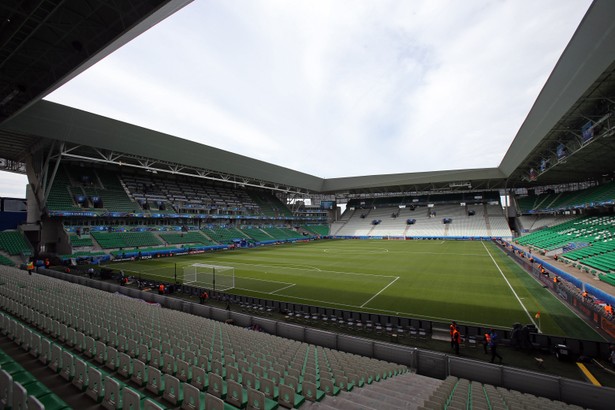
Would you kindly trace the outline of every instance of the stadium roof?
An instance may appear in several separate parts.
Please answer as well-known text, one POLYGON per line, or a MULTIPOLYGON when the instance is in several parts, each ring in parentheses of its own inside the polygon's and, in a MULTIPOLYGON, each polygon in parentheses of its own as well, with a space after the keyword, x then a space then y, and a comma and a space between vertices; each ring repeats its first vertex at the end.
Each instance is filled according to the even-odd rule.
POLYGON ((32 152, 55 142, 63 143, 61 151, 66 158, 144 168, 151 171, 190 175, 293 192, 354 193, 406 192, 427 190, 488 189, 555 184, 612 178, 615 158, 614 118, 609 116, 615 108, 615 1, 597 0, 591 6, 557 64, 498 168, 440 171, 324 179, 286 168, 57 104, 40 100, 43 96, 188 2, 141 1, 138 7, 127 10, 112 9, 103 1, 87 1, 88 13, 70 8, 83 2, 40 2, 56 5, 53 14, 61 21, 70 21, 77 29, 81 50, 75 53, 75 44, 68 29, 51 45, 44 46, 50 19, 39 19, 37 9, 24 13, 15 1, 0 7, 4 11, 10 11, 24 20, 6 44, 17 43, 2 67, 3 78, 10 78, 14 88, 12 92, 7 80, 1 83, 0 107, 3 111, 0 126, 0 155, 5 169, 14 169, 32 152), (585 141, 580 129, 591 120, 596 124, 592 138, 585 141), (71 59, 50 52, 58 48, 81 57, 71 59), (50 51, 30 65, 24 62, 32 60, 41 47, 50 51), (102 21, 107 29, 105 36, 92 29, 102 21), (52 73, 41 77, 41 72, 52 73))

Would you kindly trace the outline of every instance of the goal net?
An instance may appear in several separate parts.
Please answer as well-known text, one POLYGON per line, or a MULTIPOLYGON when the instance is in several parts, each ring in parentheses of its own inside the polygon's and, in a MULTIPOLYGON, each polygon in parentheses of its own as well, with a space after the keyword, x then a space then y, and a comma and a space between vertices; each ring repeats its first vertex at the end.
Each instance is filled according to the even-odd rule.
POLYGON ((208 288, 219 291, 225 291, 235 287, 235 276, 234 267, 215 265, 197 263, 183 267, 183 284, 191 285, 208 288))

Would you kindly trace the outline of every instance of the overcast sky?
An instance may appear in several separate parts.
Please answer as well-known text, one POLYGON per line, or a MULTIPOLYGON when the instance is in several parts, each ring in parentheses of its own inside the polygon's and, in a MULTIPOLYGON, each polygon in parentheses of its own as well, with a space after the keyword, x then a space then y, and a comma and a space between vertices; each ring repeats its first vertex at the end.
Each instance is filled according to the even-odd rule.
MULTIPOLYGON (((591 2, 587 0, 445 1, 235 0, 196 0, 48 96, 50 100, 322 177, 330 177, 488 167, 497 167, 591 2)), ((0 174, 0 196, 24 196, 25 179, 10 183, 11 174, 0 174)))

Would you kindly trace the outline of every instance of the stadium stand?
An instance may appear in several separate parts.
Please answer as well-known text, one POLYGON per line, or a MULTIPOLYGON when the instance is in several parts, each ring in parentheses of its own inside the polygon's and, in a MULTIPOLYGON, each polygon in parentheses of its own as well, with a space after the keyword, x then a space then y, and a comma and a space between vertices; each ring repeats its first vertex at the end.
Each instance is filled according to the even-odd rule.
POLYGON ((349 217, 334 234, 339 236, 405 237, 424 238, 465 237, 502 237, 511 238, 512 234, 500 205, 477 204, 460 206, 459 202, 456 204, 441 204, 430 207, 418 207, 408 208, 390 207, 354 210, 346 210, 349 217), (443 218, 451 218, 451 223, 443 224, 443 218), (414 219, 416 223, 410 224, 406 223, 408 219, 414 219), (371 222, 375 220, 382 221, 375 225, 371 222))
POLYGON ((253 200, 260 208, 263 214, 263 215, 276 218, 279 217, 292 217, 292 214, 288 208, 278 199, 272 195, 265 192, 258 191, 249 191, 249 195, 253 200))
POLYGON ((74 248, 77 247, 89 247, 93 246, 93 242, 91 237, 89 236, 80 236, 72 234, 70 234, 69 237, 71 244, 74 248))
POLYGON ((604 217, 597 216, 593 217, 583 217, 537 231, 517 239, 516 243, 527 246, 531 246, 548 251, 561 248, 572 243, 592 243, 605 238, 610 238, 613 234, 613 225, 615 217, 610 216, 604 217))
POLYGON ((4 255, 0 254, 0 265, 11 266, 15 266, 16 264, 13 260, 4 255))
POLYGON ((0 249, 12 256, 17 255, 32 255, 32 250, 30 245, 23 235, 17 231, 4 231, 0 233, 0 249))
POLYGON ((606 204, 613 204, 615 200, 615 182, 608 182, 608 183, 576 191, 555 193, 551 191, 543 193, 539 195, 525 196, 517 198, 518 209, 521 214, 526 214, 534 212, 548 212, 568 210, 590 206, 594 206, 606 204))
POLYGON ((92 232, 91 234, 101 248, 106 249, 140 247, 162 245, 162 242, 150 232, 92 232))
MULTIPOLYGON (((349 391, 408 372, 407 367, 284 339, 148 304, 129 298, 120 298, 108 293, 38 275, 32 276, 16 275, 7 268, 1 268, 0 273, 4 285, 0 291, 0 325, 2 332, 35 357, 42 355, 42 361, 59 373, 72 385, 88 393, 94 402, 116 401, 127 387, 128 380, 138 380, 159 405, 170 403, 177 406, 190 397, 199 403, 211 394, 238 408, 246 407, 248 394, 256 395, 271 409, 277 404, 287 408, 299 408, 308 399, 315 401, 325 395, 337 395, 341 391, 349 391), (131 312, 130 316, 117 315, 117 312, 131 312), (111 376, 109 370, 118 372, 111 376)), ((146 400, 146 395, 139 394, 137 403, 146 400)))
POLYGON ((328 236, 330 232, 330 229, 328 225, 319 224, 315 225, 308 225, 306 224, 301 226, 301 228, 309 233, 316 235, 324 236, 328 236))
POLYGON ((251 238, 243 232, 243 231, 233 227, 229 228, 218 226, 211 226, 203 229, 204 234, 220 244, 232 244, 236 241, 245 240, 250 240, 251 238))
POLYGON ((273 241, 277 239, 270 234, 269 234, 266 229, 262 229, 258 227, 248 226, 250 227, 243 227, 241 230, 242 232, 253 240, 257 242, 262 242, 273 241))
POLYGON ((200 232, 187 232, 183 233, 159 233, 160 238, 168 244, 186 244, 190 243, 206 245, 216 245, 216 242, 206 237, 200 232))
POLYGON ((563 215, 541 214, 535 214, 533 215, 520 215, 517 219, 520 224, 520 232, 522 235, 531 232, 548 227, 560 224, 577 219, 579 215, 563 215))
POLYGON ((10 398, 14 408, 60 409, 86 407, 99 404, 106 408, 223 408, 227 410, 245 408, 250 403, 260 409, 295 408, 388 410, 403 408, 426 409, 458 408, 495 409, 518 408, 578 409, 582 407, 454 376, 441 380, 413 373, 407 367, 315 345, 282 338, 143 302, 138 299, 118 297, 111 293, 40 275, 29 276, 13 268, 0 267, 0 337, 6 338, 19 350, 32 358, 28 365, 49 371, 62 392, 75 391, 65 397, 66 403, 7 355, 0 352, 0 381, 11 381, 9 390, 0 390, 0 401, 10 398), (130 311, 130 316, 117 314, 130 311))

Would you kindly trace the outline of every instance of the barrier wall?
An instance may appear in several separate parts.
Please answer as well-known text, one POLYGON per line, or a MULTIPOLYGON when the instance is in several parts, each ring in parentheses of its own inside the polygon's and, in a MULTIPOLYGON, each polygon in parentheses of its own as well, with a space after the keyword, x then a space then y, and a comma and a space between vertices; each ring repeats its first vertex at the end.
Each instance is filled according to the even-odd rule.
POLYGON ((411 347, 360 338, 268 319, 180 300, 173 300, 169 297, 137 290, 52 270, 40 270, 45 275, 99 289, 107 288, 109 292, 116 292, 127 296, 133 295, 142 300, 152 299, 158 302, 161 306, 176 307, 180 310, 189 311, 193 314, 222 321, 232 318, 237 325, 247 327, 257 324, 271 334, 334 349, 405 365, 418 374, 443 380, 450 375, 515 390, 598 410, 611 409, 615 399, 615 389, 607 387, 596 387, 590 384, 554 376, 477 361, 411 347))

